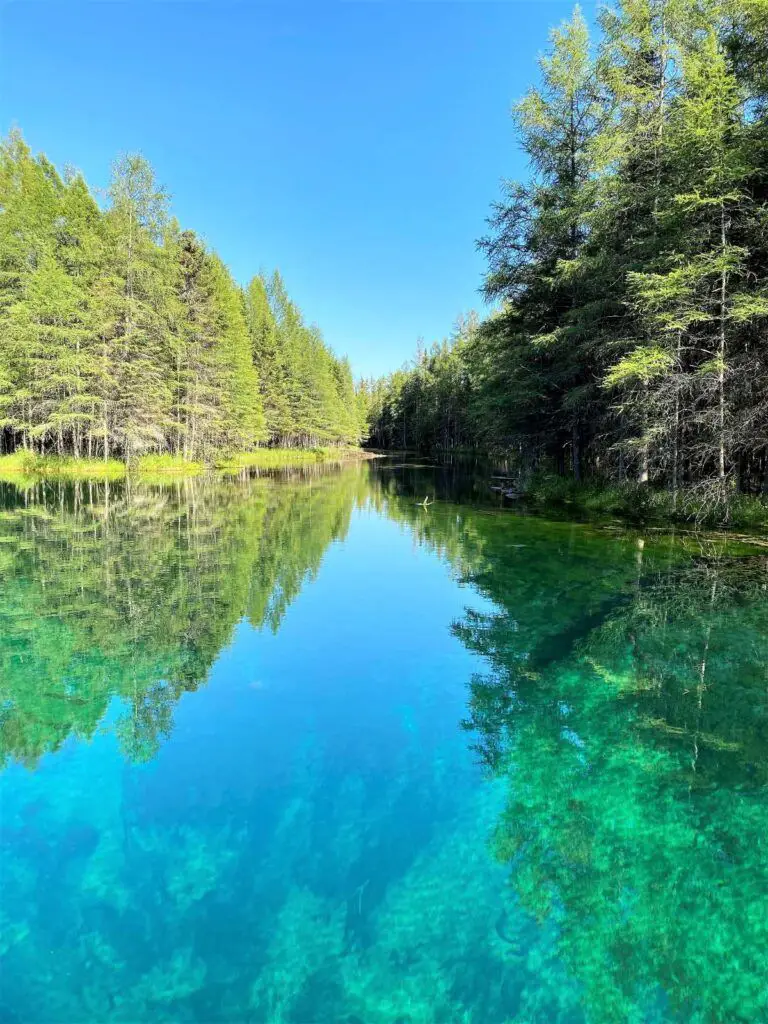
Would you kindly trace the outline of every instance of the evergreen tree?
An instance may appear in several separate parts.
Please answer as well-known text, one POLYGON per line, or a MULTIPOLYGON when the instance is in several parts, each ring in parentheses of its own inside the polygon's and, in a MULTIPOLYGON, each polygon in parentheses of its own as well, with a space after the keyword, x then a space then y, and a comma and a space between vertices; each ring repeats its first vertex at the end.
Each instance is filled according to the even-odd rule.
POLYGON ((271 307, 266 281, 261 274, 251 279, 245 293, 247 326, 251 343, 252 360, 258 371, 267 433, 272 438, 286 437, 290 432, 290 417, 285 386, 285 369, 279 344, 277 323, 271 307))
POLYGON ((222 401, 225 429, 218 447, 233 451, 250 450, 258 442, 266 438, 265 419, 260 391, 258 370, 253 362, 246 318, 246 311, 242 293, 217 255, 209 255, 208 260, 210 268, 212 297, 217 315, 217 334, 222 363, 222 401))
POLYGON ((292 445, 355 442, 361 435, 357 399, 348 362, 338 360, 315 327, 308 327, 277 273, 268 281, 256 276, 243 293, 221 260, 190 231, 181 231, 169 215, 167 196, 144 157, 128 155, 115 164, 107 209, 100 209, 80 174, 61 178, 44 156, 34 157, 17 131, 0 146, 0 451, 21 447, 45 453, 131 458, 146 452, 170 452, 192 459, 214 460, 216 453, 246 451, 265 441, 292 445))
POLYGON ((580 476, 580 453, 585 414, 593 389, 592 357, 583 326, 590 291, 583 288, 582 250, 588 231, 588 215, 595 198, 594 176, 601 158, 599 142, 605 117, 585 23, 578 8, 572 20, 552 33, 550 52, 540 60, 542 84, 531 90, 513 111, 521 143, 530 160, 533 175, 530 183, 507 185, 505 201, 496 205, 491 222, 493 233, 480 243, 489 258, 490 269, 486 284, 486 295, 506 301, 506 314, 489 321, 487 334, 505 334, 509 341, 506 374, 528 378, 535 388, 537 401, 526 418, 521 418, 517 428, 529 437, 535 451, 542 444, 558 452, 570 439, 574 474, 580 476))
POLYGON ((111 325, 101 336, 111 371, 110 386, 103 399, 105 439, 112 437, 128 459, 145 451, 162 449, 172 421, 172 395, 168 372, 173 363, 167 310, 176 270, 169 250, 159 245, 167 220, 167 195, 158 185, 149 164, 141 156, 126 156, 115 164, 110 192, 111 204, 105 219, 108 252, 106 301, 109 305, 111 325))
POLYGON ((764 0, 624 0, 601 14, 602 39, 594 56, 580 14, 552 34, 550 52, 541 60, 541 81, 513 111, 519 139, 531 161, 528 181, 506 185, 502 200, 494 206, 489 235, 479 243, 489 259, 485 291, 498 305, 479 328, 427 356, 419 347, 414 364, 367 388, 371 441, 384 446, 443 447, 451 435, 470 445, 516 457, 523 466, 626 480, 702 490, 726 512, 734 490, 768 493, 768 82, 768 8, 764 0))

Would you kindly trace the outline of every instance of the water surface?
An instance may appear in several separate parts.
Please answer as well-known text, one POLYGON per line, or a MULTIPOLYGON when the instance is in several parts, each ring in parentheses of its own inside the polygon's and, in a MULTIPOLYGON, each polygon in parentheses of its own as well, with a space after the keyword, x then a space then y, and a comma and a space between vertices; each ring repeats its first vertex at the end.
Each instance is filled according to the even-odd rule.
POLYGON ((95 485, 0 488, 0 704, 2 855, 0 1022, 201 1021, 354 1024, 768 1020, 768 561, 764 550, 723 540, 543 520, 493 508, 464 471, 391 462, 270 478, 200 479, 164 488, 95 485))

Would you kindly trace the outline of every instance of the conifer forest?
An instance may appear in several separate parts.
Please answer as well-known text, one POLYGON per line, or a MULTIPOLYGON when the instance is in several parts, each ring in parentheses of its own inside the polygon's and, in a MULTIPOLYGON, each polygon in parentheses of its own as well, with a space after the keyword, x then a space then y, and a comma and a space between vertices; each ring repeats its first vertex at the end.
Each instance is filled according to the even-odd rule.
POLYGON ((102 208, 80 173, 60 174, 44 156, 35 157, 16 130, 0 146, 0 448, 7 453, 21 448, 44 454, 130 459, 146 453, 166 453, 206 461, 221 453, 244 452, 268 443, 287 447, 357 443, 361 430, 351 366, 329 349, 316 326, 306 324, 279 274, 257 275, 241 289, 219 257, 190 230, 183 230, 170 214, 168 197, 145 158, 130 154, 115 162, 107 203, 102 208))
POLYGON ((0 179, 0 1024, 768 1024, 768 0, 616 0, 419 3, 0 3, 0 109, 0 179))
POLYGON ((655 484, 675 494, 682 488, 697 490, 717 504, 734 492, 768 493, 768 4, 763 0, 625 0, 600 16, 598 41, 592 40, 581 13, 552 32, 537 82, 513 109, 514 127, 531 169, 527 180, 506 182, 478 245, 488 259, 483 291, 494 307, 487 319, 461 318, 452 337, 428 350, 421 345, 413 364, 367 385, 372 443, 386 448, 475 449, 516 454, 523 466, 568 476, 655 484))

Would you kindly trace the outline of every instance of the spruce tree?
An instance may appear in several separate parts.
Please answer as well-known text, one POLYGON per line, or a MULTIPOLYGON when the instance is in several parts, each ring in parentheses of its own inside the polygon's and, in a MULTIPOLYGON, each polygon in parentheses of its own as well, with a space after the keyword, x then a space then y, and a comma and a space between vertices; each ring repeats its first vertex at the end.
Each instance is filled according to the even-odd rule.
POLYGON ((108 262, 106 295, 101 298, 109 306, 111 323, 102 327, 102 339, 111 374, 110 385, 104 397, 104 434, 128 459, 143 452, 163 449, 172 421, 172 389, 170 385, 170 372, 174 362, 168 313, 175 275, 172 254, 159 244, 167 221, 167 193, 157 184, 153 170, 142 156, 128 155, 115 163, 110 191, 110 207, 106 215, 108 262))
POLYGON ((285 374, 277 324, 270 302, 266 281, 262 274, 251 279, 245 292, 246 319, 251 345, 251 357, 259 377, 262 402, 265 419, 265 429, 268 437, 278 439, 287 436, 290 431, 289 408, 284 384, 285 374))

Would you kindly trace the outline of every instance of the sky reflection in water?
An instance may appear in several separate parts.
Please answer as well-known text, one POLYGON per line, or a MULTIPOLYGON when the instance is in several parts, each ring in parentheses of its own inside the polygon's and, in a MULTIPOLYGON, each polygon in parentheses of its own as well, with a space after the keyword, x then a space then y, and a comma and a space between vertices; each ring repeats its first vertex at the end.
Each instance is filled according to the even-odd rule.
POLYGON ((0 1020, 5 1022, 192 1021, 347 1022, 768 1021, 768 559, 760 549, 719 541, 628 532, 525 517, 479 505, 470 477, 401 462, 270 479, 189 482, 166 488, 0 486, 0 693, 2 865, 0 1020), (427 510, 417 506, 425 493, 439 497, 427 510))

